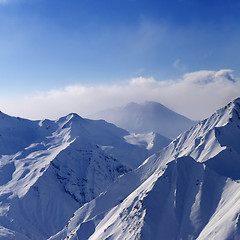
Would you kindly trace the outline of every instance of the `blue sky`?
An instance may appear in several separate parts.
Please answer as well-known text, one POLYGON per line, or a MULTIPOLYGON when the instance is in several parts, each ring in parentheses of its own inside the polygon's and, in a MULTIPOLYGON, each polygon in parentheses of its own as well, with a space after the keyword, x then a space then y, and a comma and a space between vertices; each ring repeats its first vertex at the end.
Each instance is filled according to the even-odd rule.
POLYGON ((129 101, 156 100, 187 116, 197 119, 208 116, 211 112, 239 95, 240 89, 239 70, 240 56, 240 2, 236 0, 166 0, 162 1, 144 0, 0 0, 0 109, 9 114, 32 118, 58 117, 73 111, 83 115, 90 112, 89 109, 100 110, 104 108, 117 106, 129 101), (181 102, 179 98, 183 99, 187 95, 186 88, 193 92, 190 97, 181 102), (147 84, 143 91, 134 85, 147 84), (193 108, 202 109, 202 112, 194 114, 193 108), (161 82, 170 87, 161 88, 161 82), (201 84, 196 84, 195 76, 201 84), (202 98, 212 103, 203 102, 202 98), (220 69, 231 69, 226 71, 220 69))
POLYGON ((152 76, 159 80, 176 78, 187 72, 202 70, 216 70, 224 68, 233 69, 235 75, 239 76, 240 48, 240 3, 236 0, 215 1, 195 0, 168 0, 163 1, 141 0, 41 0, 5 0, 0 3, 0 71, 1 91, 26 92, 56 88, 78 83, 83 84, 109 83, 120 82, 133 77, 142 76, 148 77, 152 76))

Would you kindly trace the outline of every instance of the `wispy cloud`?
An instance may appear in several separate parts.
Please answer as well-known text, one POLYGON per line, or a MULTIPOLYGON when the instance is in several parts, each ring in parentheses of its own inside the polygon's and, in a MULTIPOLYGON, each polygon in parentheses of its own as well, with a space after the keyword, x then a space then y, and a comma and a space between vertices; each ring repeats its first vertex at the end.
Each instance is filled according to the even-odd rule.
POLYGON ((240 80, 233 77, 231 70, 221 70, 219 71, 201 71, 184 74, 182 78, 176 80, 158 81, 152 77, 148 78, 140 77, 131 79, 124 85, 119 84, 111 85, 100 85, 90 86, 78 85, 68 86, 63 89, 56 89, 10 100, 1 99, 1 110, 9 114, 35 119, 50 118, 54 119, 70 112, 76 112, 83 116, 108 108, 111 108, 125 104, 131 101, 140 102, 147 100, 157 101, 176 111, 193 119, 201 119, 207 117, 219 108, 240 95, 240 80))
POLYGON ((186 65, 182 63, 181 59, 176 59, 173 64, 173 67, 181 72, 185 72, 187 70, 187 66, 186 65))

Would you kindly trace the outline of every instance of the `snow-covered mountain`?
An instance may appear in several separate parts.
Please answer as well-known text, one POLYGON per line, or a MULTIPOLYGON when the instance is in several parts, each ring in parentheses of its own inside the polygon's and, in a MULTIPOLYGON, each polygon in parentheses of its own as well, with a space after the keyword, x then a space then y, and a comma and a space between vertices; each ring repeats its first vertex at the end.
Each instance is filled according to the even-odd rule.
POLYGON ((153 133, 151 137, 141 136, 135 136, 135 142, 128 140, 132 137, 128 132, 102 120, 98 121, 80 118, 77 114, 70 114, 55 121, 48 120, 34 121, 13 117, 0 112, 0 233, 0 238, 7 239, 46 239, 63 228, 72 215, 79 207, 97 197, 122 175, 141 164, 152 151, 167 146, 170 140, 159 138, 153 133))
POLYGON ((149 157, 143 162, 143 155, 148 155, 159 144, 168 144, 162 142, 162 137, 155 133, 143 134, 130 134, 126 131, 106 122, 83 119, 74 113, 54 121, 31 121, 19 118, 14 118, 1 113, 0 124, 0 137, 3 144, 0 165, 0 239, 79 239, 83 240, 88 239, 165 239, 232 240, 240 239, 240 131, 240 97, 179 136, 167 146, 149 157))
POLYGON ((78 209, 65 227, 50 239, 150 239, 166 239, 170 240, 181 239, 191 239, 206 240, 210 239, 225 240, 240 240, 240 120, 240 97, 189 130, 182 134, 165 148, 147 159, 139 168, 125 174, 109 187, 106 192, 78 209))
POLYGON ((187 130, 191 127, 197 123, 169 109, 161 104, 156 102, 149 101, 142 104, 130 103, 125 106, 113 109, 106 110, 90 115, 91 118, 96 119, 103 119, 131 132, 136 133, 141 133, 156 132, 162 135, 172 139, 176 137, 181 133, 187 130))

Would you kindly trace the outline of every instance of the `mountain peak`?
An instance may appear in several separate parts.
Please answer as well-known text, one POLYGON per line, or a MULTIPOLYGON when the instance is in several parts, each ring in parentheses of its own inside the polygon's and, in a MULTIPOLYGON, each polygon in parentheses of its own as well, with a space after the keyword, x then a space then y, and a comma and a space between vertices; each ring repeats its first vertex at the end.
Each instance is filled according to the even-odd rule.
POLYGON ((207 121, 209 122, 210 121, 217 123, 216 127, 220 127, 225 125, 229 123, 230 122, 238 121, 239 118, 240 120, 240 98, 236 98, 236 99, 227 104, 225 107, 221 108, 214 113, 207 121))
POLYGON ((66 117, 69 121, 70 119, 73 120, 83 120, 83 118, 76 113, 69 113, 66 117))
POLYGON ((76 113, 71 113, 67 115, 63 117, 62 117, 55 121, 59 124, 59 126, 62 128, 69 128, 72 124, 73 123, 80 123, 85 120, 76 113))
POLYGON ((165 106, 158 102, 152 101, 148 101, 147 99, 147 101, 139 103, 133 102, 131 102, 126 105, 125 104, 125 108, 137 107, 138 108, 153 108, 151 109, 158 108, 167 109, 169 111, 173 111, 169 109, 165 106))
POLYGON ((163 105, 159 103, 152 101, 147 101, 143 103, 136 103, 132 102, 124 106, 120 107, 116 109, 110 109, 96 113, 89 117, 96 119, 103 119, 116 125, 133 133, 143 133, 156 132, 159 134, 169 138, 174 138, 178 136, 182 132, 186 130, 197 123, 169 109, 163 105))
POLYGON ((151 105, 156 106, 161 106, 165 108, 167 108, 165 106, 158 102, 152 101, 146 101, 143 103, 141 104, 146 106, 150 105, 151 107, 151 105))

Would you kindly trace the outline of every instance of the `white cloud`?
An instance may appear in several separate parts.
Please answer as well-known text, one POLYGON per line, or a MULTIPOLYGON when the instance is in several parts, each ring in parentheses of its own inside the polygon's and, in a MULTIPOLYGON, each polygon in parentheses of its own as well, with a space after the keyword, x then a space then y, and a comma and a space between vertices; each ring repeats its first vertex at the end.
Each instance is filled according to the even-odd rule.
POLYGON ((156 80, 152 77, 148 78, 140 77, 135 78, 131 79, 129 83, 130 83, 130 86, 136 87, 134 86, 143 87, 149 86, 147 87, 153 86, 157 84, 156 80))
POLYGON ((222 70, 218 71, 201 71, 184 74, 182 78, 177 80, 157 81, 152 77, 148 78, 140 77, 132 79, 125 85, 116 84, 114 85, 104 85, 88 86, 78 85, 68 86, 63 89, 57 89, 46 92, 36 93, 25 97, 8 100, 5 98, 0 99, 0 109, 8 114, 35 119, 49 118, 53 119, 72 112, 76 112, 84 117, 91 113, 101 110, 125 104, 131 101, 140 102, 147 100, 157 101, 174 110, 193 119, 201 119, 207 117, 217 109, 223 106, 230 101, 240 95, 240 80, 233 77, 231 70, 222 70))

